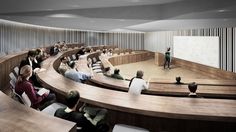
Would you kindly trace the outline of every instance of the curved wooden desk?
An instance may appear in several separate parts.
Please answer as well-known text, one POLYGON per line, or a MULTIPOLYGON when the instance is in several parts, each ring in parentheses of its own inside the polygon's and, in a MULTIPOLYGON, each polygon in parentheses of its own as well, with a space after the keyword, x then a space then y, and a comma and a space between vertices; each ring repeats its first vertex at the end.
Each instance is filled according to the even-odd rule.
MULTIPOLYGON (((63 95, 64 95, 70 90, 74 89, 79 91, 81 95, 81 100, 84 102, 112 110, 138 115, 148 116, 156 120, 162 118, 169 120, 170 122, 175 119, 186 120, 199 121, 213 121, 214 123, 221 122, 217 125, 226 123, 231 125, 226 126, 220 126, 225 127, 235 128, 235 126, 230 126, 236 123, 236 100, 210 99, 203 99, 189 98, 171 97, 155 96, 147 95, 133 96, 125 92, 116 91, 97 87, 79 83, 73 81, 64 77, 55 71, 53 67, 54 62, 59 59, 62 54, 61 53, 56 56, 49 58, 43 62, 43 68, 47 69, 47 70, 38 74, 38 78, 44 85, 49 87, 54 91, 63 95)), ((148 124, 156 124, 154 122, 148 124)), ((152 125, 152 130, 155 130, 152 125)))
MULTIPOLYGON (((156 78, 152 78, 150 81, 150 85, 148 90, 142 92, 142 93, 147 94, 155 95, 174 96, 181 96, 186 97, 189 93, 188 87, 187 85, 192 82, 197 82, 198 86, 198 90, 197 91, 199 95, 208 98, 227 98, 236 99, 236 81, 232 80, 227 80, 205 79, 188 79, 182 78, 181 82, 185 82, 181 85, 176 85, 175 83, 175 79, 171 80, 170 79, 156 78)), ((129 81, 123 80, 119 80, 107 77, 103 75, 95 73, 93 78, 90 79, 90 83, 91 82, 96 85, 102 87, 115 90, 123 91, 127 92, 128 90, 129 81)), ((101 61, 104 67, 111 67, 111 69, 115 69, 109 60, 119 60, 121 58, 120 57, 124 59, 126 57, 130 58, 131 55, 134 58, 141 58, 139 57, 134 57, 137 54, 134 54, 130 55, 125 55, 112 57, 108 59, 102 59, 101 61)), ((80 65, 85 67, 79 67, 82 72, 84 69, 88 69, 86 60, 79 60, 80 65)), ((150 58, 144 56, 148 54, 148 53, 143 52, 139 52, 137 56, 143 56, 143 58, 150 58)), ((89 55, 88 56, 88 57, 97 55, 95 54, 97 53, 93 53, 89 55)), ((128 61, 126 62, 122 62, 122 64, 125 63, 132 63, 128 61)), ((135 61, 139 61, 142 59, 138 59, 136 60, 132 60, 135 61)))
MULTIPOLYGON (((236 80, 236 73, 223 70, 214 67, 208 66, 201 64, 189 61, 188 61, 181 59, 173 57, 171 63, 177 66, 184 67, 186 69, 200 73, 204 75, 212 77, 218 79, 225 79, 236 80)), ((164 54, 156 52, 155 55, 155 63, 160 66, 164 64, 164 54)))
POLYGON ((1 99, 0 108, 0 131, 3 132, 12 132, 16 131, 23 132, 71 132, 76 132, 76 125, 75 123, 64 120, 51 116, 45 114, 25 106, 15 101, 0 91, 0 101, 1 99))

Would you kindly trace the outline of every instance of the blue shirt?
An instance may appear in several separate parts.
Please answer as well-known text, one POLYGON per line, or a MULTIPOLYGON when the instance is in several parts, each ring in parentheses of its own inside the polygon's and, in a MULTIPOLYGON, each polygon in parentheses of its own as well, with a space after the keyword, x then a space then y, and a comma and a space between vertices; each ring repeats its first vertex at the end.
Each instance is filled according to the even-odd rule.
POLYGON ((67 70, 65 73, 65 77, 66 77, 75 81, 78 82, 84 81, 90 78, 91 76, 82 72, 77 71, 74 69, 70 69, 71 70, 67 70))

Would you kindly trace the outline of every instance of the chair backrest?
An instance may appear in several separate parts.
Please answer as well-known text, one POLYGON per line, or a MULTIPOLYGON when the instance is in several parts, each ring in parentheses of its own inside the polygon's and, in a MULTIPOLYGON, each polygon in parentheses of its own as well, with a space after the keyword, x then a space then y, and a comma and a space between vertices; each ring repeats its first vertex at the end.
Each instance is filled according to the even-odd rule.
POLYGON ((19 67, 17 65, 14 69, 14 71, 18 77, 19 74, 19 67))
POLYGON ((76 57, 74 53, 72 56, 73 61, 74 60, 76 60, 76 57))
POLYGON ((71 58, 69 56, 67 57, 68 61, 71 61, 71 58))
POLYGON ((21 95, 21 96, 25 105, 29 107, 31 106, 31 102, 29 98, 25 92, 21 95))
POLYGON ((15 91, 15 82, 12 80, 10 80, 10 85, 13 91, 14 89, 15 91))
POLYGON ((123 124, 116 124, 113 129, 112 132, 149 132, 149 130, 142 128, 134 126, 127 125, 123 124))
POLYGON ((20 102, 20 103, 25 105, 24 99, 18 94, 14 92, 13 91, 13 95, 12 98, 17 101, 20 102))
POLYGON ((15 84, 17 80, 17 79, 15 75, 14 75, 12 71, 9 75, 10 79, 13 81, 14 81, 15 84))
POLYGON ((66 105, 59 103, 52 103, 52 104, 43 109, 42 112, 52 116, 54 116, 54 112, 55 113, 57 109, 61 108, 65 108, 66 106, 66 105))
POLYGON ((94 56, 92 59, 94 64, 95 62, 96 64, 97 60, 94 56))
POLYGON ((13 98, 23 104, 30 107, 31 105, 31 103, 28 97, 24 92, 22 95, 24 94, 24 97, 26 98, 24 98, 15 92, 15 82, 12 80, 10 80, 10 84, 13 95, 13 98), (26 99, 28 98, 28 100, 26 99))

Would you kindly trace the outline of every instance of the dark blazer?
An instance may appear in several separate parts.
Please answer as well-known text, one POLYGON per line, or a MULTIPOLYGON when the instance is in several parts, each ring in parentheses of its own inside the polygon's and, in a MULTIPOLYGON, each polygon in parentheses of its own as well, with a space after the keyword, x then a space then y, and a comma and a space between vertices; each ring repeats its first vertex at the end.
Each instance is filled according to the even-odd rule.
MULTIPOLYGON (((83 113, 78 112, 74 111, 70 112, 71 113, 66 113, 65 110, 67 108, 60 108, 55 112, 54 116, 70 121, 77 123, 77 127, 82 127, 82 131, 81 129, 80 131, 85 132, 96 132, 96 129, 94 125, 84 117, 83 113)), ((76 132, 79 132, 79 129, 78 131, 76 132)))
MULTIPOLYGON (((41 85, 37 80, 35 73, 33 71, 32 77, 31 75, 30 79, 32 82, 34 86, 41 87, 41 85)), ((19 68, 19 74, 20 76, 20 71, 22 67, 26 65, 30 65, 30 63, 28 57, 27 58, 21 61, 19 68)), ((41 68, 40 64, 36 63, 33 61, 32 62, 32 70, 34 70, 36 68, 41 68)))
MULTIPOLYGON (((28 57, 27 58, 21 61, 19 68, 20 69, 24 66, 26 65, 30 65, 30 63, 28 57)), ((41 68, 40 64, 35 62, 36 61, 32 61, 32 69, 34 70, 36 68, 41 68)), ((19 70, 19 71, 20 71, 21 70, 19 70)))

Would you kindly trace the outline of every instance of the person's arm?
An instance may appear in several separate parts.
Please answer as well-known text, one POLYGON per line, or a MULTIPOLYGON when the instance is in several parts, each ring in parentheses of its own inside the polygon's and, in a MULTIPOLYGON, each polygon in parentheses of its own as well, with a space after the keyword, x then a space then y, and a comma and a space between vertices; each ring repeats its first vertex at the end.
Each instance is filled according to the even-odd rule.
POLYGON ((43 96, 38 96, 34 90, 34 89, 33 85, 28 82, 29 83, 25 84, 25 92, 26 94, 29 98, 32 104, 36 104, 40 102, 46 97, 47 97, 47 94, 41 95, 43 96))
POLYGON ((125 79, 120 75, 119 74, 118 79, 123 80, 125 79))
POLYGON ((143 89, 148 89, 149 87, 150 77, 147 82, 145 82, 143 86, 145 88, 143 89))

